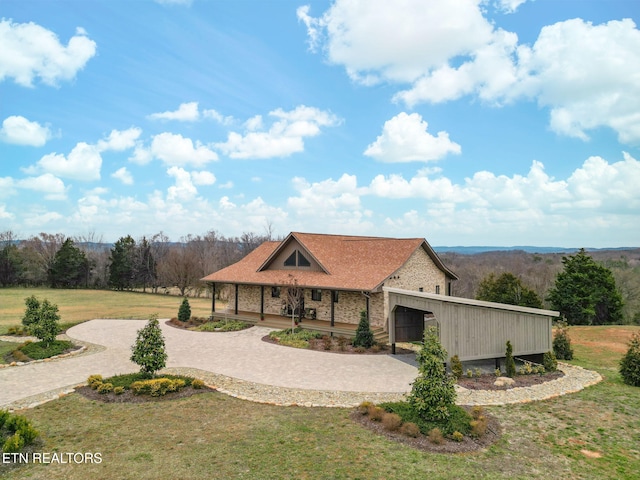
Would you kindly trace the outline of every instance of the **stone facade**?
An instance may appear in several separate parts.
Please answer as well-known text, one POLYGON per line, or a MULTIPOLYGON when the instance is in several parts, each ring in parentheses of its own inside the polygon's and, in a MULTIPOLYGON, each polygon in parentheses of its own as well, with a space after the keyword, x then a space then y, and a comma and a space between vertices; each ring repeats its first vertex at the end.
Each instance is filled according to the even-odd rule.
MULTIPOLYGON (((446 274, 438 268, 423 248, 418 248, 404 265, 384 282, 384 286, 411 290, 445 294, 448 290, 446 274)), ((366 298, 363 292, 344 291, 337 291, 338 298, 334 305, 334 318, 336 322, 358 324, 360 317, 360 312, 366 309, 366 298)), ((386 332, 388 328, 388 297, 381 290, 369 293, 369 304, 370 322, 373 327, 383 327, 386 332)), ((304 308, 316 308, 316 319, 329 322, 331 318, 331 312, 332 290, 322 289, 320 300, 313 300, 312 295, 312 289, 306 288, 304 292, 304 308)), ((239 285, 238 296, 238 309, 242 311, 259 313, 261 302, 261 287, 253 285, 239 285)), ((277 315, 281 313, 283 305, 287 304, 286 287, 280 287, 280 297, 272 296, 272 289, 271 285, 264 285, 264 313, 277 315)), ((235 292, 230 294, 230 303, 233 304, 235 292)))

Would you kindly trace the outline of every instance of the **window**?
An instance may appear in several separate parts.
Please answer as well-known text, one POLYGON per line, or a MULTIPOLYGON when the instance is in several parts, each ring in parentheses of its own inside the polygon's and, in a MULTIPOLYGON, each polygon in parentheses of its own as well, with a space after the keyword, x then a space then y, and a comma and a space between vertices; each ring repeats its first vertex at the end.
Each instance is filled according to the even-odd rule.
POLYGON ((419 287, 419 292, 423 292, 424 290, 424 288, 423 287, 419 287))
POLYGON ((435 293, 438 294, 440 294, 440 285, 436 285, 435 289, 435 293))
POLYGON ((307 258, 299 251, 295 250, 284 262, 284 266, 291 267, 299 266, 300 267, 308 267, 312 265, 307 258))
POLYGON ((272 286, 274 287, 271 287, 271 294, 272 298, 278 298, 280 297, 280 293, 281 287, 276 286, 272 286))
POLYGON ((332 299, 334 303, 338 303, 339 298, 338 291, 333 291, 332 294, 332 299))
POLYGON ((312 289, 311 294, 311 299, 314 301, 321 301, 322 299, 322 290, 320 289, 312 289))

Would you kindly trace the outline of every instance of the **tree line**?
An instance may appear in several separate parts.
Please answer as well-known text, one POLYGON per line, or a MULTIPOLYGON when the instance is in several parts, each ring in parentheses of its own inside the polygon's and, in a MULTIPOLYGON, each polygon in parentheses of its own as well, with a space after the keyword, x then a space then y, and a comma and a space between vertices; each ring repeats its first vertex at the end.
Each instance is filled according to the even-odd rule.
POLYGON ((0 286, 49 286, 53 288, 84 288, 151 291, 156 293, 165 289, 175 288, 182 295, 200 295, 206 287, 198 280, 205 276, 238 261, 265 241, 272 240, 272 232, 268 228, 265 234, 249 232, 237 237, 226 237, 215 231, 210 231, 203 235, 188 235, 173 243, 163 232, 137 239, 129 235, 120 238, 113 245, 107 244, 93 234, 79 237, 68 237, 60 233, 54 234, 42 233, 24 240, 18 240, 11 231, 0 232, 0 286))
MULTIPOLYGON (((94 234, 78 237, 68 237, 62 234, 41 233, 25 240, 18 240, 11 231, 0 232, 0 286, 49 286, 55 288, 88 288, 161 292, 171 290, 182 295, 202 295, 207 287, 199 281, 202 277, 236 262, 267 240, 282 240, 274 237, 268 225, 264 234, 244 233, 239 237, 226 237, 213 230, 203 235, 188 235, 173 243, 163 232, 135 239, 129 235, 120 238, 113 244, 106 244, 94 234)), ((439 257, 461 278, 454 285, 453 295, 538 308, 549 308, 561 311, 571 324, 640 323, 640 249, 621 251, 611 250, 586 253, 583 249, 571 257, 560 254, 532 254, 521 251, 488 252, 470 255, 443 252, 439 257)))

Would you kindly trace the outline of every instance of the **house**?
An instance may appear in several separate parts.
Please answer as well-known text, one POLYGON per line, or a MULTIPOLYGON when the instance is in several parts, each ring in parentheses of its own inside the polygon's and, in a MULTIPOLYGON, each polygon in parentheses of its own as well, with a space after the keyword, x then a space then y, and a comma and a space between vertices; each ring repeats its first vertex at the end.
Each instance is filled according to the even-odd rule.
MULTIPOLYGON (((296 315, 300 320, 309 319, 316 325, 332 327, 339 323, 358 325, 361 310, 367 312, 372 327, 387 332, 389 323, 388 295, 382 287, 388 287, 450 296, 456 275, 446 267, 424 238, 391 238, 319 234, 292 232, 281 242, 265 242, 237 263, 206 276, 202 280, 211 284, 214 291, 222 285, 232 285, 228 310, 232 315, 259 318, 276 315, 296 315), (286 294, 296 289, 300 292, 299 301, 286 294)), ((214 293, 212 304, 212 315, 216 312, 214 293)))

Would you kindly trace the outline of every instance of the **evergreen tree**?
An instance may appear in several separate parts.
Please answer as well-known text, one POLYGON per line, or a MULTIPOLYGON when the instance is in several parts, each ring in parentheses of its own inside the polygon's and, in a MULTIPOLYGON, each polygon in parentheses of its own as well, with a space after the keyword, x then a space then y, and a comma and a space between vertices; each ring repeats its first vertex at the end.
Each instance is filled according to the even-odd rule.
POLYGON ((11 243, 7 243, 0 251, 0 286, 4 287, 17 284, 21 280, 22 262, 19 250, 18 250, 17 246, 11 243))
POLYGON ((367 316, 367 312, 363 310, 360 313, 360 320, 357 328, 355 337, 352 344, 356 347, 360 347, 369 348, 375 344, 373 333, 370 328, 369 320, 367 316))
POLYGON ((121 237, 115 244, 111 250, 109 270, 109 286, 118 290, 130 289, 133 285, 135 276, 135 250, 136 244, 134 239, 129 234, 125 237, 121 237))
POLYGON ((437 421, 449 419, 451 405, 455 404, 456 394, 452 377, 447 374, 445 365, 447 353, 440 343, 435 327, 429 327, 425 329, 423 345, 417 356, 419 375, 412 385, 412 389, 408 397, 409 402, 422 418, 437 421))
POLYGON ((164 339, 159 325, 157 313, 150 317, 148 322, 144 328, 138 330, 135 343, 132 347, 132 354, 130 358, 133 362, 140 366, 141 373, 152 375, 159 370, 165 367, 167 358, 164 339))
POLYGON ((630 341, 628 350, 620 362, 620 373, 625 384, 640 387, 640 333, 634 333, 630 341))
POLYGON ((536 292, 524 286, 519 278, 510 273, 506 272, 497 277, 493 273, 482 280, 479 286, 476 299, 481 300, 535 308, 542 308, 542 302, 536 292))
POLYGON ((191 309, 187 298, 185 297, 182 302, 179 308, 178 315, 178 320, 182 321, 183 322, 188 322, 191 317, 191 309))
POLYGON ((151 286, 155 285, 157 278, 157 267, 156 262, 152 254, 151 246, 146 237, 143 237, 138 244, 135 250, 134 271, 135 281, 136 285, 142 285, 144 291, 146 291, 147 286, 151 286))
POLYGON ((506 345, 505 367, 507 376, 513 378, 516 374, 516 369, 515 360, 513 356, 513 348, 511 342, 507 340, 506 345))
POLYGON ((597 325, 617 323, 621 323, 623 318, 622 313, 623 302, 622 297, 616 287, 615 281, 611 270, 597 263, 582 248, 577 254, 561 259, 565 269, 557 275, 555 285, 550 291, 548 297, 553 309, 558 310, 567 320, 570 325, 597 325))
POLYGON ((22 323, 30 334, 35 336, 47 346, 55 340, 59 327, 60 316, 58 312, 58 306, 51 303, 46 299, 41 302, 33 295, 25 299, 26 308, 22 323))
POLYGON ((89 272, 89 262, 84 252, 75 246, 72 239, 67 238, 55 255, 51 266, 48 272, 49 282, 52 288, 60 287, 65 288, 72 288, 87 284, 89 272))

